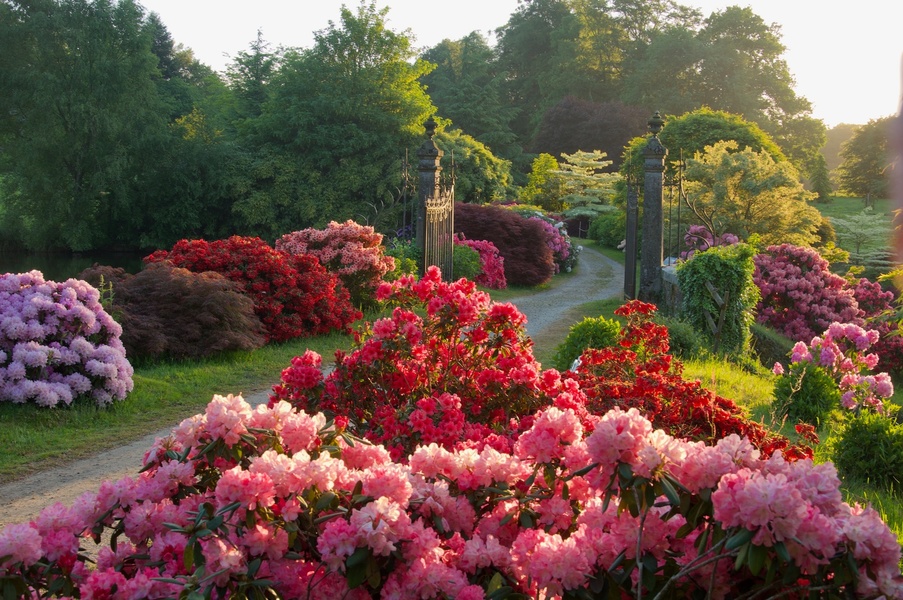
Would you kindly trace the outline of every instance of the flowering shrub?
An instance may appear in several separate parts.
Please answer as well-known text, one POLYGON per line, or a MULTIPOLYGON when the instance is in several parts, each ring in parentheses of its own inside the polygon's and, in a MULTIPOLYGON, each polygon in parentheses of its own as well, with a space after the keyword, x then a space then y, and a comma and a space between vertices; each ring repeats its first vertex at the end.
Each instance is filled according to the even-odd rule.
POLYGON ((843 324, 834 322, 820 337, 814 337, 808 346, 800 341, 793 348, 791 356, 790 373, 786 374, 779 362, 775 366, 775 373, 782 377, 798 378, 801 371, 810 364, 818 366, 834 379, 841 394, 841 404, 844 408, 858 412, 864 408, 884 413, 884 400, 893 396, 893 385, 888 373, 869 374, 877 365, 879 358, 876 353, 867 351, 878 341, 879 333, 874 330, 866 330, 854 324, 843 324))
POLYGON ((395 269, 394 259, 384 254, 382 243, 383 236, 375 232, 372 226, 363 226, 349 220, 341 224, 332 220, 324 230, 310 228, 286 234, 276 241, 275 248, 296 255, 310 254, 318 258, 321 264, 340 278, 343 284, 349 290, 353 304, 359 306, 371 304, 374 291, 384 276, 395 269))
POLYGON ((737 244, 740 240, 737 236, 731 233, 726 233, 722 235, 714 235, 707 227, 700 225, 690 225, 684 236, 684 240, 688 250, 681 252, 680 258, 685 259, 690 259, 695 253, 704 251, 717 246, 725 246, 737 244))
MULTIPOLYGON (((655 426, 675 436, 712 442, 734 434, 745 437, 757 448, 769 455, 777 451, 783 452, 787 460, 812 457, 812 449, 806 446, 793 445, 783 436, 771 433, 760 424, 745 417, 741 408, 732 401, 704 389, 698 381, 684 381, 681 375, 683 365, 667 353, 669 349, 668 329, 654 322, 655 305, 633 300, 614 311, 629 321, 622 331, 618 345, 597 349, 589 349, 582 354, 575 374, 580 388, 586 398, 586 409, 592 414, 602 414, 614 408, 626 409, 637 408, 655 426)), ((809 430, 799 429, 801 435, 809 430)))
POLYGON ((455 244, 465 245, 475 250, 479 253, 481 262, 481 273, 476 277, 475 282, 479 285, 491 289, 505 289, 507 285, 504 272, 504 258, 500 255, 498 250, 493 243, 485 240, 470 240, 465 238, 462 234, 458 234, 455 238, 455 244))
POLYGON ((835 322, 863 325, 863 323, 853 291, 847 286, 845 279, 830 272, 828 262, 812 248, 783 244, 779 246, 769 246, 766 252, 756 255, 754 280, 761 293, 761 300, 757 310, 759 322, 770 326, 796 341, 810 340, 835 322))
POLYGON ((17 274, 8 273, 0 275, 0 400, 16 403, 34 402, 40 406, 53 407, 60 403, 68 405, 80 397, 91 397, 100 407, 122 399, 133 389, 133 371, 120 340, 122 329, 102 307, 98 290, 82 280, 70 279, 61 283, 45 280, 39 271, 17 274))
POLYGON ((255 312, 263 324, 269 341, 282 341, 301 336, 325 333, 334 329, 345 329, 362 315, 350 304, 348 292, 337 279, 322 266, 315 257, 308 254, 295 255, 274 249, 258 238, 233 236, 227 239, 209 242, 204 240, 182 240, 176 243, 171 251, 159 250, 144 259, 149 263, 167 261, 173 265, 196 272, 215 271, 240 284, 245 292, 253 299, 255 312))
POLYGON ((533 597, 731 598, 769 595, 903 598, 899 543, 874 510, 843 503, 834 467, 805 460, 786 462, 779 452, 767 457, 735 434, 711 445, 675 438, 657 429, 636 410, 614 409, 585 426, 573 410, 550 407, 539 412, 508 452, 491 448, 447 450, 434 443, 418 447, 398 465, 383 446, 361 443, 321 413, 296 412, 285 401, 253 409, 239 397, 215 396, 204 414, 188 419, 148 451, 141 474, 106 483, 68 508, 59 503, 44 510, 31 524, 10 525, 0 532, 0 577, 7 595, 22 597, 61 595, 74 598, 277 597, 298 599, 433 598, 481 599, 500 596, 496 590, 533 597), (99 541, 104 530, 111 534, 91 570, 80 547, 87 536, 99 541))
POLYGON ((546 234, 547 244, 552 250, 556 268, 555 272, 570 272, 577 263, 580 247, 573 244, 567 232, 566 226, 563 222, 552 219, 541 213, 536 212, 529 215, 528 218, 539 221, 542 225, 546 234))
POLYGON ((884 290, 878 282, 872 282, 865 278, 860 278, 852 288, 854 295, 867 327, 876 330, 879 334, 878 341, 873 344, 872 350, 881 357, 882 367, 892 374, 903 373, 903 335, 899 335, 900 329, 897 312, 894 306, 895 296, 892 291, 884 290))
POLYGON ((495 303, 471 281, 461 279, 451 283, 442 282, 439 269, 431 266, 420 281, 408 275, 393 283, 380 286, 376 297, 395 305, 391 317, 380 319, 357 338, 356 348, 350 355, 337 354, 335 368, 324 382, 319 367, 321 358, 311 352, 296 360, 282 375, 282 384, 274 388, 273 401, 286 400, 302 408, 326 411, 353 419, 360 433, 375 442, 385 444, 396 460, 419 444, 438 443, 445 447, 494 445, 502 449, 510 449, 510 438, 519 426, 518 418, 549 402, 568 388, 556 371, 541 372, 525 330, 526 318, 513 305, 495 303), (417 315, 425 308, 425 316, 417 315))

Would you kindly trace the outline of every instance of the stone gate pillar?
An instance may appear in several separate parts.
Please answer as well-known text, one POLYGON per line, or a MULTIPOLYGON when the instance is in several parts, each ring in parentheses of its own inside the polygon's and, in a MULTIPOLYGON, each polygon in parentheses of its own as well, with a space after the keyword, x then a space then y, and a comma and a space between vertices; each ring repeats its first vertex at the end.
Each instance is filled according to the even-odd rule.
POLYGON ((661 143, 658 136, 665 123, 657 111, 648 122, 651 134, 643 151, 644 161, 644 192, 642 230, 643 234, 640 257, 640 283, 638 297, 642 301, 656 303, 660 302, 662 293, 663 234, 663 174, 667 150, 661 143))

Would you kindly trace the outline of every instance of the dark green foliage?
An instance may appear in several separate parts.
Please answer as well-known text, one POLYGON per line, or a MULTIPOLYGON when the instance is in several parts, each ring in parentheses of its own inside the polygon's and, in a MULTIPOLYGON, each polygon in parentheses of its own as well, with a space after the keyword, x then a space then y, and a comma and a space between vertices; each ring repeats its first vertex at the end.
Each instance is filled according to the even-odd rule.
POLYGON ((465 245, 455 244, 453 247, 453 275, 454 279, 465 278, 471 280, 475 280, 478 275, 482 272, 482 265, 480 256, 478 251, 465 245))
POLYGON ((757 323, 753 323, 750 328, 752 339, 752 348, 760 363, 764 366, 770 368, 777 362, 780 362, 786 366, 787 359, 795 342, 789 338, 774 330, 764 325, 757 323))
POLYGON ((820 203, 827 203, 831 201, 833 193, 833 189, 828 170, 826 160, 823 154, 819 153, 814 160, 814 164, 810 173, 810 184, 812 191, 816 193, 817 197, 816 201, 820 203))
POLYGON ((571 327, 565 340, 557 347, 552 366, 561 371, 570 369, 575 360, 588 348, 599 349, 615 345, 619 342, 621 325, 617 320, 600 317, 588 317, 571 327))
POLYGON ((841 433, 835 448, 834 463, 842 479, 868 482, 876 486, 895 490, 898 494, 903 488, 903 423, 896 422, 892 416, 884 416, 868 412, 864 412, 855 418, 851 418, 841 433))
POLYGON ((874 119, 854 130, 851 138, 841 145, 840 154, 842 161, 836 172, 839 188, 854 196, 865 198, 887 198, 888 182, 887 173, 891 160, 888 143, 889 131, 893 118, 889 116, 879 119, 874 119))
POLYGON ((686 360, 701 355, 705 349, 709 347, 709 341, 690 324, 680 319, 661 315, 657 315, 655 321, 668 329, 669 339, 669 353, 681 359, 686 360))
POLYGON ((755 308, 760 296, 759 289, 753 281, 755 249, 749 244, 741 244, 714 247, 704 252, 695 253, 691 259, 679 265, 677 271, 682 297, 681 313, 686 320, 713 342, 713 348, 722 353, 743 355, 750 351, 750 326, 755 320, 755 308), (718 340, 711 331, 706 312, 718 323, 721 309, 707 287, 707 283, 713 285, 722 299, 728 298, 723 324, 718 340))
POLYGON ((128 215, 136 191, 133 184, 145 161, 153 162, 161 140, 166 137, 165 109, 152 79, 157 75, 158 57, 152 52, 153 32, 143 27, 141 7, 130 0, 117 2, 62 0, 44 3, 0 3, 0 122, 0 173, 3 183, 4 218, 17 224, 18 242, 35 249, 91 249, 114 241, 128 215))
POLYGON ((548 282, 555 273, 555 265, 552 249, 548 246, 545 229, 539 219, 527 219, 513 211, 497 207, 458 203, 455 206, 455 233, 463 233, 466 239, 491 241, 504 259, 504 272, 508 285, 535 286, 548 282))
MULTIPOLYGON (((779 146, 761 127, 737 114, 705 108, 700 108, 676 117, 672 116, 666 117, 666 123, 659 136, 662 143, 668 150, 667 162, 671 168, 676 170, 683 150, 683 160, 691 159, 698 153, 702 154, 706 146, 711 146, 720 141, 737 141, 738 151, 748 147, 754 151, 767 153, 777 162, 785 161, 786 157, 779 146)), ((622 164, 621 171, 624 175, 630 174, 638 180, 642 182, 643 170, 643 159, 642 152, 648 139, 644 136, 633 139, 625 150, 625 160, 622 164)))
POLYGON ((626 237, 626 213, 622 210, 616 210, 601 215, 592 220, 589 228, 588 237, 593 240, 606 247, 617 248, 626 237))
POLYGON ((393 207, 401 177, 401 165, 406 149, 415 148, 424 137, 423 123, 436 111, 418 78, 429 72, 432 66, 417 57, 410 38, 387 27, 387 9, 377 9, 373 2, 360 4, 355 12, 342 6, 341 18, 316 34, 311 49, 285 52, 268 88, 270 92, 259 117, 245 123, 248 134, 242 138, 253 155, 240 195, 233 207, 240 229, 272 240, 284 233, 308 227, 321 227, 331 220, 340 222, 350 219, 373 226, 382 231, 395 228, 393 207))
POLYGON ((496 158, 487 146, 458 129, 448 129, 436 133, 434 140, 444 154, 441 160, 441 165, 445 172, 455 172, 455 196, 459 201, 479 204, 504 200, 508 197, 511 186, 511 161, 496 158))
POLYGON ((779 418, 787 417, 793 424, 801 421, 819 428, 825 424, 832 410, 840 406, 841 394, 835 379, 822 368, 809 362, 794 363, 794 365, 776 379, 772 406, 775 414, 779 418))
POLYGON ((178 358, 201 357, 228 350, 248 350, 261 347, 265 344, 263 325, 255 314, 253 300, 242 291, 239 285, 214 272, 196 273, 164 263, 148 264, 145 269, 134 275, 126 274, 122 268, 96 266, 82 272, 78 277, 97 287, 102 283, 112 286, 112 313, 123 328, 122 341, 130 358, 151 358, 166 356, 178 358))
POLYGON ((417 275, 419 271, 419 266, 422 260, 422 252, 412 241, 398 238, 391 241, 387 244, 385 251, 385 256, 392 256, 395 260, 395 269, 382 278, 386 281, 394 281, 403 275, 417 275))

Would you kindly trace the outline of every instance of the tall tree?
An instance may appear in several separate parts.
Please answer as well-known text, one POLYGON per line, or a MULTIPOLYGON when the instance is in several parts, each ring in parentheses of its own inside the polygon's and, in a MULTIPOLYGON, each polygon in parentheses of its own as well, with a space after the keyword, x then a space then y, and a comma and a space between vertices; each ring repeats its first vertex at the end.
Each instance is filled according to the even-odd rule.
POLYGON ((446 39, 423 53, 422 58, 436 66, 421 79, 428 93, 442 117, 450 119, 453 125, 487 146, 497 155, 510 159, 517 159, 522 151, 509 125, 515 111, 505 104, 502 90, 505 74, 499 71, 493 50, 479 33, 474 32, 456 41, 446 39))
POLYGON ((132 0, 47 0, 23 2, 11 1, 0 3, 0 101, 0 145, 4 148, 0 168, 4 189, 4 216, 20 224, 21 241, 29 247, 83 250, 114 243, 130 232, 122 228, 132 212, 133 179, 166 127, 165 108, 161 105, 153 79, 158 75, 158 58, 152 51, 153 37, 143 25, 143 9, 132 0))
POLYGON ((378 10, 373 3, 362 3, 355 13, 343 6, 339 23, 330 22, 327 28, 316 33, 312 49, 286 52, 280 70, 273 75, 272 92, 254 126, 258 151, 244 195, 234 206, 246 229, 271 238, 307 226, 321 226, 330 220, 354 219, 394 228, 394 223, 385 223, 401 177, 401 162, 405 151, 423 137, 423 123, 435 111, 419 80, 432 67, 415 55, 408 32, 397 33, 386 27, 387 8, 378 10))
POLYGON ((866 124, 855 129, 851 137, 841 147, 840 154, 842 161, 836 172, 840 188, 849 194, 867 199, 888 197, 888 169, 891 163, 888 144, 889 129, 893 121, 893 117, 890 116, 871 120, 866 124))
POLYGON ((688 204, 700 223, 716 236, 732 233, 744 239, 757 233, 765 244, 787 243, 810 245, 817 239, 816 232, 820 222, 820 213, 807 202, 816 195, 805 190, 799 180, 799 175, 789 161, 775 161, 769 154, 757 152, 750 148, 739 149, 736 141, 721 141, 705 148, 703 153, 689 160, 686 172, 688 204))
POLYGON ((522 141, 531 139, 542 115, 547 108, 569 94, 586 97, 577 90, 592 81, 575 60, 579 50, 580 22, 570 9, 566 0, 530 0, 521 4, 505 25, 497 30, 497 47, 499 68, 506 73, 505 93, 508 101, 518 112, 512 122, 512 129, 522 141))
POLYGON ((546 153, 556 156, 581 150, 597 149, 612 157, 609 161, 609 170, 617 170, 620 164, 620 157, 626 144, 634 137, 642 134, 646 128, 646 123, 651 114, 648 110, 626 105, 620 102, 595 103, 574 97, 568 96, 549 109, 544 115, 531 145, 531 151, 539 153, 546 153))
MULTIPOLYGON (((667 158, 668 168, 673 173, 679 168, 678 164, 682 155, 684 161, 704 152, 707 146, 712 146, 721 141, 735 141, 737 149, 750 148, 754 151, 766 154, 777 162, 786 161, 786 157, 771 137, 755 124, 738 115, 722 111, 715 111, 708 108, 702 108, 677 117, 666 117, 666 123, 659 136, 663 144, 669 151, 667 158)), ((636 180, 642 178, 643 166, 642 150, 647 142, 647 136, 632 139, 625 151, 625 160, 620 170, 625 176, 629 174, 636 180)))
POLYGON ((445 172, 454 172, 456 202, 461 202, 482 204, 506 199, 511 191, 511 162, 494 156, 487 146, 458 129, 445 129, 436 133, 435 140, 437 145, 444 153, 440 163, 445 172))

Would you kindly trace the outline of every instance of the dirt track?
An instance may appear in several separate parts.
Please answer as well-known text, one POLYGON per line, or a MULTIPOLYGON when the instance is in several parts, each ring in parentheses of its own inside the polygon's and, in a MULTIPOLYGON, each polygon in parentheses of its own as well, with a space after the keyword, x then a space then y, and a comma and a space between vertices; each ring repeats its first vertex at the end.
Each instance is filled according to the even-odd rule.
MULTIPOLYGON (((69 505, 83 493, 96 490, 104 480, 115 480, 138 472, 145 452, 153 443, 155 438, 168 436, 169 429, 151 433, 129 444, 53 469, 41 472, 24 479, 0 486, 0 527, 13 522, 24 522, 32 519, 45 507, 57 502, 69 505)), ((591 248, 584 248, 578 268, 574 275, 552 289, 511 301, 528 317, 527 330, 537 345, 542 346, 544 334, 571 309, 588 301, 621 296, 623 288, 623 267, 591 248)), ((252 404, 266 402, 268 392, 259 392, 244 398, 252 404)))

